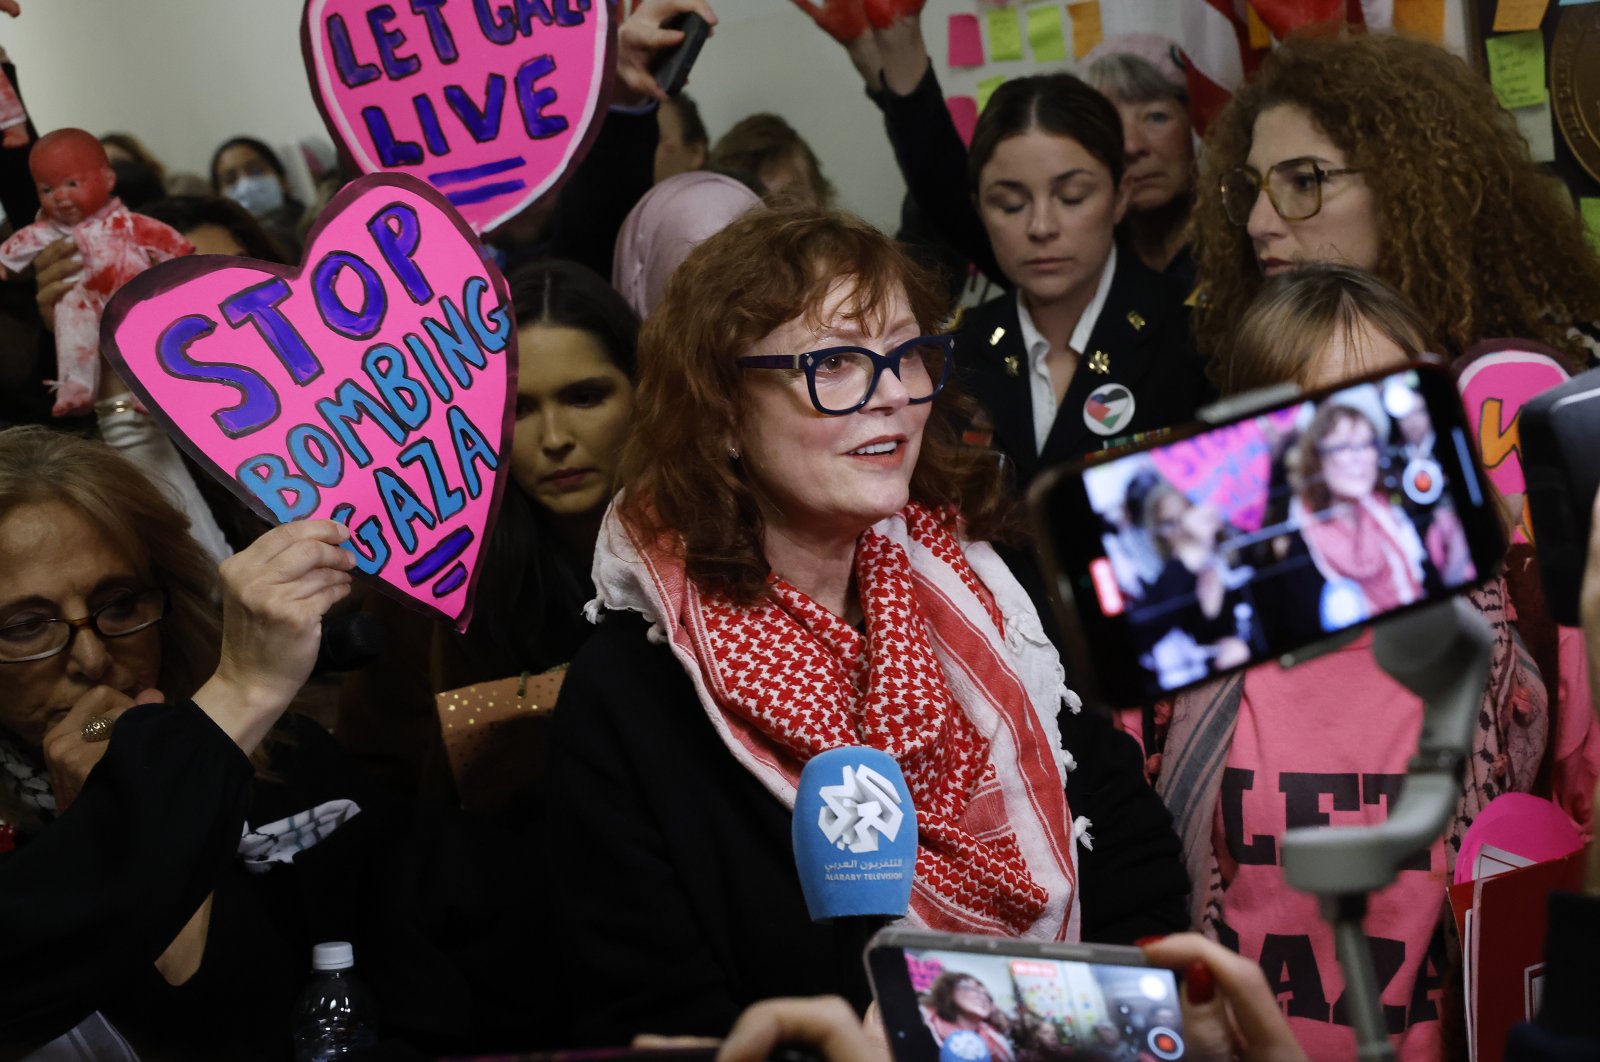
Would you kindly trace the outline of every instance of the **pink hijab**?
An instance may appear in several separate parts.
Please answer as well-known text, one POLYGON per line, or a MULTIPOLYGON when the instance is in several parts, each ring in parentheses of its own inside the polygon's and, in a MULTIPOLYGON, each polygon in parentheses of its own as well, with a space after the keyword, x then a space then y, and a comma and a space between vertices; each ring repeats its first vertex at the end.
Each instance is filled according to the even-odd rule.
POLYGON ((670 274, 696 246, 762 202, 753 191, 732 178, 707 171, 693 171, 668 178, 653 187, 630 212, 619 233, 615 251, 612 284, 641 317, 647 316, 663 295, 670 274))

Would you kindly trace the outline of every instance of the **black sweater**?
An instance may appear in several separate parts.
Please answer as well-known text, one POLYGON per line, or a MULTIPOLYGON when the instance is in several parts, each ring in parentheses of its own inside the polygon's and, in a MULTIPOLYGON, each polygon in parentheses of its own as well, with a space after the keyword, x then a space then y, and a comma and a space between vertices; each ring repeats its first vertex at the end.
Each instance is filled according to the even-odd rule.
POLYGON ((93 768, 73 805, 35 838, 0 860, 0 1050, 40 1044, 72 1028, 152 965, 199 906, 234 853, 249 804, 252 771, 244 753, 191 702, 176 706, 143 706, 130 709, 118 721, 104 758, 93 768))
MULTIPOLYGON (((612 612, 579 654, 565 681, 554 719, 546 849, 558 950, 567 957, 565 1005, 572 1043, 625 1043, 636 1033, 723 1035, 743 1006, 767 997, 841 992, 860 1010, 870 1000, 861 960, 864 930, 809 921, 791 851, 791 813, 731 756, 710 724, 686 673, 667 646, 647 641, 645 621, 631 613, 612 612)), ((1066 787, 1073 815, 1092 818, 1093 851, 1077 848, 1083 937, 1119 943, 1185 928, 1187 884, 1169 814, 1142 778, 1139 754, 1132 740, 1087 711, 1062 715, 1063 742, 1079 762, 1066 787)))

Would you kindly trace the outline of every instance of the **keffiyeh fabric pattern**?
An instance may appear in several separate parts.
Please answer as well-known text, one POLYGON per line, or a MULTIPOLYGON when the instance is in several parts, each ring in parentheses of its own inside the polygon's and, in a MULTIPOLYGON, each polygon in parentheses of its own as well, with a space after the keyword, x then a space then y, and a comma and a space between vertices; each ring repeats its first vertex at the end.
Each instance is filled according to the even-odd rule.
POLYGON ((941 929, 1061 939, 1076 936, 1076 877, 1055 715, 1061 703, 1060 667, 1040 632, 1035 646, 1007 628, 1007 612, 1020 608, 1037 624, 1025 597, 987 547, 962 544, 936 513, 914 504, 861 535, 854 563, 865 620, 864 634, 775 576, 771 598, 742 607, 694 588, 678 560, 664 550, 640 550, 613 512, 602 535, 595 572, 601 602, 608 608, 635 608, 657 623, 688 671, 717 730, 735 757, 791 808, 796 780, 807 759, 829 748, 863 743, 886 751, 900 763, 917 809, 920 845, 910 921, 941 929), (1019 646, 1032 666, 1020 669, 1013 666, 1019 646), (981 578, 968 558, 990 567, 981 578))

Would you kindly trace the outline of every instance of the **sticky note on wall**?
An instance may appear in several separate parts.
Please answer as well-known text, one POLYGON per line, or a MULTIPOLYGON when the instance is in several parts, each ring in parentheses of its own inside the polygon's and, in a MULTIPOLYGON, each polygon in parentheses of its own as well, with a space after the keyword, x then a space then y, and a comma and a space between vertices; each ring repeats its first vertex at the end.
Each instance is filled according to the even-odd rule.
POLYGON ((1007 7, 996 7, 988 10, 985 14, 988 36, 988 53, 991 61, 1020 61, 1023 57, 1021 28, 1017 10, 1007 7))
POLYGON ((1027 35, 1033 59, 1038 62, 1061 61, 1067 58, 1061 8, 1054 3, 1031 6, 1026 11, 1027 35))
POLYGON ((1103 36, 1100 5, 1099 0, 1082 0, 1082 2, 1068 4, 1067 9, 1073 28, 1073 54, 1075 59, 1080 59, 1101 43, 1103 36))
POLYGON ((1393 24, 1396 31, 1436 43, 1442 43, 1445 17, 1444 0, 1395 0, 1393 12, 1393 24))
POLYGON ((1247 5, 1247 18, 1248 38, 1250 47, 1254 49, 1270 48, 1272 40, 1271 33, 1253 5, 1247 5))
POLYGON ((948 64, 953 68, 982 66, 984 59, 979 23, 974 14, 956 14, 950 16, 948 24, 948 64))
POLYGON ((1537 29, 1542 21, 1548 4, 1548 0, 1499 0, 1492 27, 1495 33, 1537 29))
POLYGON ((1490 82, 1501 105, 1509 109, 1538 105, 1546 100, 1544 41, 1539 31, 1531 30, 1487 38, 1485 44, 1490 82))
POLYGON ((1579 201, 1580 211, 1592 244, 1600 251, 1600 198, 1582 197, 1579 201))
POLYGON ((1510 112, 1516 120, 1518 128, 1528 145, 1532 159, 1536 162, 1553 162, 1555 158, 1555 141, 1552 110, 1548 102, 1540 105, 1516 109, 1510 112))
POLYGON ((975 98, 963 96, 949 97, 946 102, 953 122, 963 142, 970 146, 979 111, 975 98))
POLYGON ((996 89, 1008 79, 1001 75, 985 79, 978 84, 976 103, 977 109, 980 114, 986 107, 990 98, 996 89))

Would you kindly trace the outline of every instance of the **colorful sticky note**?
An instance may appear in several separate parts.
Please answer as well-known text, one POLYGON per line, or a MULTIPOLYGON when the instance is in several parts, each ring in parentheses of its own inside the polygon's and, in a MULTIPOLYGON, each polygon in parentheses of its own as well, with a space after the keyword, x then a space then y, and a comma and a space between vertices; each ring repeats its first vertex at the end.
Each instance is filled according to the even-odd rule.
POLYGON ((1590 237, 1591 243, 1595 245, 1596 249, 1600 251, 1600 198, 1586 197, 1581 197, 1579 201, 1580 211, 1590 237))
POLYGON ((979 112, 979 106, 975 98, 964 96, 954 96, 946 100, 948 110, 959 135, 965 144, 970 144, 979 112))
POLYGON ((1490 80, 1500 104, 1507 109, 1533 106, 1546 101, 1544 41, 1539 31, 1531 30, 1486 39, 1485 44, 1490 80))
POLYGON ((1054 3, 1032 6, 1026 9, 1027 34, 1033 59, 1039 62, 1058 61, 1065 60, 1067 56, 1061 9, 1054 3))
POLYGON ((1270 31, 1252 4, 1246 6, 1249 45, 1253 49, 1270 48, 1272 40, 1270 31))
POLYGON ((953 14, 948 21, 948 42, 947 47, 948 65, 954 68, 982 66, 984 59, 979 23, 974 14, 953 14))
POLYGON ((1516 109, 1510 112, 1516 120, 1519 130, 1527 143, 1533 161, 1541 163, 1555 161, 1555 142, 1551 108, 1548 101, 1538 105, 1516 109))
POLYGON ((1022 38, 1020 21, 1016 10, 1008 7, 996 7, 985 12, 988 35, 988 53, 991 61, 1018 61, 1023 59, 1022 38))
POLYGON ((1445 17, 1444 0, 1395 0, 1393 11, 1393 26, 1396 31, 1435 43, 1442 43, 1445 17))
POLYGON ((1079 60, 1101 43, 1103 35, 1099 0, 1082 0, 1082 2, 1068 4, 1067 9, 1073 28, 1073 57, 1079 60))
POLYGON ((1499 0, 1492 27, 1494 32, 1510 32, 1537 29, 1542 21, 1548 4, 1548 0, 1499 0))
POLYGON ((1002 74, 982 80, 978 85, 976 103, 977 109, 980 114, 986 107, 990 98, 996 89, 1007 80, 1002 74))

